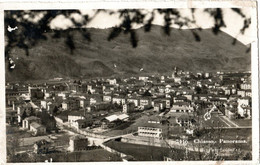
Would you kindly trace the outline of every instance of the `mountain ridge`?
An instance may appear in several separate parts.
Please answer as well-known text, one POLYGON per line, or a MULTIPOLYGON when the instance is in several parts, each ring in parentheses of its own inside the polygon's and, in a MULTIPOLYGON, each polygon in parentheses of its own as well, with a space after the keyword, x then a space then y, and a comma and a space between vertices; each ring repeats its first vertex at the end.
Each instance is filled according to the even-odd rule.
POLYGON ((62 37, 58 38, 53 37, 55 33, 52 31, 46 33, 48 40, 40 40, 38 44, 29 50, 29 56, 26 56, 23 50, 16 48, 11 51, 10 55, 16 64, 16 68, 11 71, 6 71, 6 81, 47 79, 57 77, 66 77, 84 78, 127 75, 152 74, 161 74, 170 73, 175 66, 188 71, 206 71, 210 72, 217 71, 246 71, 250 70, 251 64, 251 56, 244 44, 238 41, 233 45, 234 38, 226 33, 220 31, 218 35, 214 35, 211 29, 204 29, 200 30, 196 29, 178 29, 172 28, 169 37, 164 33, 161 26, 155 24, 149 32, 144 32, 143 27, 135 30, 138 40, 138 45, 135 49, 131 46, 130 35, 122 33, 114 39, 109 42, 107 39, 112 29, 101 29, 91 28, 87 29, 91 35, 91 42, 86 39, 79 31, 83 29, 72 29, 65 31, 60 31, 61 35, 66 35, 68 32, 73 35, 73 39, 75 47, 72 55, 70 49, 65 43, 65 38, 62 37), (196 32, 200 38, 200 42, 195 40, 192 30, 196 32), (142 72, 139 71, 143 68, 142 72))

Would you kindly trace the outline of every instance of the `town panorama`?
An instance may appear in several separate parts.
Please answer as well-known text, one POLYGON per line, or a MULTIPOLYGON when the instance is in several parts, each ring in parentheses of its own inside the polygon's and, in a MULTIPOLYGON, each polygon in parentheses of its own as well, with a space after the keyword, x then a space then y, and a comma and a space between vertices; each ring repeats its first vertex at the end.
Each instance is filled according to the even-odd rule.
POLYGON ((7 156, 8 162, 75 162, 98 161, 158 161, 203 160, 252 160, 251 119, 252 115, 251 92, 251 72, 190 72, 174 67, 172 74, 165 75, 161 74, 120 78, 111 77, 87 79, 74 79, 56 78, 43 81, 11 82, 6 82, 6 116, 7 156))

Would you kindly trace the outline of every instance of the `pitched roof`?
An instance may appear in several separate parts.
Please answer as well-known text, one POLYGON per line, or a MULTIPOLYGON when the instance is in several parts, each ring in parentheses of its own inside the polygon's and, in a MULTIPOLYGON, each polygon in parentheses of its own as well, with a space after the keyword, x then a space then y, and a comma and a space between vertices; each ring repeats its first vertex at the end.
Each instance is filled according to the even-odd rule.
POLYGON ((194 119, 194 116, 192 116, 194 115, 184 114, 180 116, 179 115, 178 119, 194 119))
POLYGON ((123 120, 128 118, 130 117, 126 114, 122 114, 117 116, 119 118, 117 119, 123 120))
POLYGON ((105 118, 105 119, 109 121, 110 122, 114 121, 118 119, 118 116, 116 115, 112 115, 105 118))
POLYGON ((92 116, 92 114, 87 112, 84 112, 84 110, 81 110, 77 111, 70 111, 68 114, 68 116, 82 116, 86 118, 91 118, 92 116))
POLYGON ((31 117, 27 117, 23 120, 31 121, 29 120, 39 120, 41 119, 35 116, 29 116, 31 117))
POLYGON ((144 127, 157 128, 164 128, 162 124, 156 123, 145 123, 142 125, 140 125, 140 127, 144 127))
POLYGON ((172 110, 193 110, 195 109, 191 106, 188 106, 184 105, 186 106, 173 105, 171 109, 172 110))
POLYGON ((149 117, 148 121, 156 121, 160 122, 161 121, 161 117, 159 116, 153 116, 149 117))
POLYGON ((173 99, 178 100, 186 100, 188 98, 184 96, 178 96, 173 99))
POLYGON ((84 119, 79 119, 77 120, 76 121, 76 122, 81 123, 83 123, 87 121, 84 119))
POLYGON ((30 127, 36 128, 37 129, 43 127, 44 127, 44 126, 38 123, 34 122, 33 121, 30 125, 30 127))
POLYGON ((172 124, 176 123, 176 117, 172 116, 166 120, 168 121, 168 122, 172 124))
POLYGON ((76 135, 71 137, 70 136, 70 140, 74 140, 87 139, 85 136, 81 135, 76 135))
POLYGON ((179 106, 186 105, 184 106, 189 106, 191 104, 187 102, 176 102, 174 103, 172 104, 174 105, 179 106))
POLYGON ((33 107, 31 108, 37 109, 35 108, 40 108, 32 102, 29 102, 29 104, 33 107))
POLYGON ((123 120, 128 118, 129 116, 126 114, 118 114, 120 115, 113 114, 115 115, 111 115, 105 118, 107 120, 110 122, 112 122, 119 119, 119 120, 123 120))

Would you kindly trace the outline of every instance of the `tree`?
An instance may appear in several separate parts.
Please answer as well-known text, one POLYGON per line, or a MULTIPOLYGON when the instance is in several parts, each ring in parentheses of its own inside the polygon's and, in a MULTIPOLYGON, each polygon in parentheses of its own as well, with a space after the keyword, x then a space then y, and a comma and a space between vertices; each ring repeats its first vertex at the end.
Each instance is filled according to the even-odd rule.
POLYGON ((57 105, 56 105, 52 106, 52 108, 50 110, 50 114, 55 115, 57 115, 59 111, 59 107, 58 109, 57 105))
POLYGON ((8 144, 11 144, 7 146, 7 162, 15 162, 17 161, 16 154, 16 150, 19 146, 19 142, 20 143, 18 138, 17 136, 13 136, 8 140, 8 144))
POLYGON ((50 115, 46 112, 40 112, 37 114, 37 118, 38 116, 41 120, 41 124, 42 124, 46 127, 46 131, 49 132, 53 131, 51 130, 55 130, 57 129, 56 126, 56 121, 54 117, 50 115))
POLYGON ((152 94, 147 90, 146 90, 143 95, 144 96, 152 96, 152 94))
POLYGON ((202 89, 200 88, 202 87, 196 86, 195 89, 196 94, 201 94, 202 89))
MULTIPOLYGON (((71 54, 76 49, 73 35, 68 28, 65 35, 61 31, 51 29, 50 22, 60 15, 71 20, 72 24, 73 24, 71 28, 81 28, 83 29, 79 32, 91 43, 91 35, 87 28, 83 28, 82 27, 86 26, 91 20, 95 19, 96 15, 102 12, 113 15, 121 20, 120 24, 112 29, 107 38, 108 41, 112 40, 122 33, 128 36, 132 46, 135 49, 138 45, 138 37, 134 29, 137 26, 143 26, 145 32, 149 32, 151 30, 154 20, 156 14, 163 16, 164 22, 163 29, 166 35, 170 35, 171 25, 176 25, 180 28, 186 26, 188 27, 192 25, 197 24, 194 15, 197 9, 194 8, 190 9, 192 15, 192 19, 183 16, 178 9, 170 8, 166 9, 155 9, 151 10, 139 9, 131 9, 109 10, 93 10, 94 12, 93 16, 83 13, 79 10, 32 10, 28 11, 14 10, 5 11, 4 17, 5 25, 5 58, 11 72, 15 65, 14 61, 10 57, 10 51, 15 47, 22 48, 29 56, 29 49, 35 46, 42 40, 47 40, 46 33, 48 31, 54 31, 54 38, 65 38, 65 43, 70 50, 71 54), (74 14, 81 16, 80 22, 73 17, 74 14), (11 32, 7 31, 18 26, 18 29, 11 32)), ((217 35, 220 31, 220 29, 226 26, 223 16, 223 11, 219 8, 213 8, 209 9, 205 8, 204 12, 214 19, 214 25, 212 28, 212 32, 217 35)), ((240 8, 236 8, 229 9, 238 14, 243 19, 244 25, 241 29, 242 35, 251 23, 251 18, 247 18, 240 8)), ((190 31, 194 37, 195 40, 199 42, 201 39, 198 33, 191 28, 190 31)), ((233 44, 236 44, 236 39, 234 39, 233 44)), ((198 29, 201 30, 200 26, 198 29)))

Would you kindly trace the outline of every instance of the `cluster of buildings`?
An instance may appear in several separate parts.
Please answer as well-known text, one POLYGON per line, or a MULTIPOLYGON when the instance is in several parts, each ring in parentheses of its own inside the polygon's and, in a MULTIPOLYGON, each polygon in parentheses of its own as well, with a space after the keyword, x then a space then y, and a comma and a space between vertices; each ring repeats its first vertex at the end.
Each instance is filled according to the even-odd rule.
POLYGON ((251 73, 246 72, 232 73, 216 72, 218 73, 197 73, 185 72, 179 69, 175 68, 172 75, 167 76, 163 75, 141 76, 125 78, 103 78, 88 80, 65 80, 61 79, 48 81, 40 83, 6 83, 6 105, 13 110, 7 112, 7 122, 12 123, 17 123, 22 127, 31 131, 36 135, 44 135, 50 126, 49 122, 43 122, 36 114, 41 113, 47 114, 56 121, 51 123, 51 128, 58 124, 65 124, 77 130, 84 129, 90 130, 96 128, 105 129, 109 129, 132 119, 133 114, 142 112, 148 110, 152 110, 157 113, 156 118, 149 119, 149 121, 138 127, 138 135, 142 136, 162 138, 165 134, 170 132, 176 128, 183 128, 186 132, 190 131, 196 123, 196 115, 198 115, 199 107, 206 109, 216 105, 221 113, 231 119, 242 118, 250 119, 252 115, 251 104, 251 73), (168 127, 166 131, 162 126, 166 124, 168 127))

